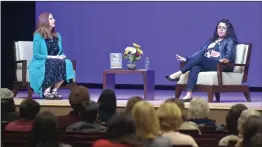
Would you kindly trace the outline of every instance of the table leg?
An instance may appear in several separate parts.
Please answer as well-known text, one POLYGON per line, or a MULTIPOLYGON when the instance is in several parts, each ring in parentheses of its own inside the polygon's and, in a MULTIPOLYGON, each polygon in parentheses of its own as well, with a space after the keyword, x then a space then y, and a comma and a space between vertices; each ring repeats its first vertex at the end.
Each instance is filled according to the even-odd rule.
POLYGON ((151 71, 149 70, 143 73, 144 89, 144 99, 147 100, 154 100, 155 94, 155 73, 152 69, 151 71))
POLYGON ((109 89, 114 90, 115 86, 115 74, 103 73, 103 89, 109 89))

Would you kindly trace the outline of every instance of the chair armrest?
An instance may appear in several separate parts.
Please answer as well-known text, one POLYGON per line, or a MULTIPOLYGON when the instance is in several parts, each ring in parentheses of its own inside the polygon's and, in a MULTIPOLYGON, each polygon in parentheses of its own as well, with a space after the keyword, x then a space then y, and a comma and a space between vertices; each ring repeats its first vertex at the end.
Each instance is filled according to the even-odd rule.
POLYGON ((248 65, 246 64, 241 64, 227 63, 218 63, 217 66, 217 71, 218 83, 221 88, 223 85, 223 83, 222 78, 223 80, 222 76, 223 68, 224 66, 231 67, 239 66, 248 67, 248 65))
POLYGON ((74 71, 76 71, 76 60, 69 60, 72 62, 74 71))
MULTIPOLYGON (((15 61, 16 65, 16 67, 18 63, 21 63, 22 65, 22 80, 23 84, 26 84, 26 80, 27 70, 27 60, 18 60, 20 61, 15 61)), ((17 67, 15 69, 15 73, 17 68, 17 67)), ((16 73, 15 74, 16 76, 16 73)))

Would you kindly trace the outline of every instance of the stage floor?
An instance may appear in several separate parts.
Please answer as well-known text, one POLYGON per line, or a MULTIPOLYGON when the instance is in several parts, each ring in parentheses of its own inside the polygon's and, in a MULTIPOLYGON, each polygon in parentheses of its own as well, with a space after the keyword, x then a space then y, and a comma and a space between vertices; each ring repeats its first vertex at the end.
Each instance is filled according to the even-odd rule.
MULTIPOLYGON (((220 103, 215 102, 211 103, 210 104, 210 109, 224 109, 228 110, 231 106, 237 103, 242 103, 244 104, 251 109, 262 110, 262 92, 252 92, 251 95, 251 102, 246 102, 246 100, 243 94, 241 93, 221 93, 220 103)), ((70 91, 65 89, 61 89, 59 92, 64 96, 63 100, 46 100, 42 99, 36 95, 34 93, 33 98, 33 99, 37 100, 40 104, 41 106, 60 107, 70 107, 69 101, 68 100, 68 96, 70 91)), ((143 90, 132 90, 120 89, 116 89, 115 92, 117 96, 117 106, 120 107, 125 107, 128 99, 129 98, 136 95, 139 96, 143 97, 143 90)), ((149 100, 149 101, 153 106, 157 107, 167 99, 169 98, 173 98, 174 96, 174 90, 156 90, 155 93, 155 99, 153 100, 149 100)), ((27 91, 19 91, 15 99, 15 105, 19 105, 23 99, 27 98, 27 91)), ((97 101, 101 92, 102 92, 102 89, 89 89, 91 98, 92 100, 97 101)), ((194 93, 194 96, 202 97, 206 99, 207 99, 207 94, 205 93, 194 93)), ((187 109, 188 107, 188 103, 185 103, 186 107, 187 109)), ((183 92, 181 96, 182 96, 186 95, 183 92)), ((215 101, 215 96, 214 99, 215 101)))

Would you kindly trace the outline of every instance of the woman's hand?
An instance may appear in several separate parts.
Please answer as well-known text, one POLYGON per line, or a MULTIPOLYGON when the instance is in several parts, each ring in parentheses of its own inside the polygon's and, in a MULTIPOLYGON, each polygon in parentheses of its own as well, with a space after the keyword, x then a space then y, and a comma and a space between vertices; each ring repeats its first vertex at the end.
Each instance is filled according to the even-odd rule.
POLYGON ((176 58, 178 61, 182 61, 185 62, 187 60, 185 58, 180 56, 176 54, 176 58))
POLYGON ((229 60, 225 58, 222 59, 218 61, 221 61, 219 62, 225 63, 229 63, 229 60))

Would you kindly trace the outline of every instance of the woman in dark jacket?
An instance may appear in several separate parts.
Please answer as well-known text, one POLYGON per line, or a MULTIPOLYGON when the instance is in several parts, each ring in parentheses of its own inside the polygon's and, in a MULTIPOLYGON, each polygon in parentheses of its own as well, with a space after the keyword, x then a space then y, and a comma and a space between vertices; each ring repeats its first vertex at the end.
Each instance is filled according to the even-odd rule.
MULTIPOLYGON (((171 80, 169 81, 178 80, 181 75, 186 73, 186 72, 190 71, 187 84, 187 92, 186 96, 181 99, 185 101, 190 101, 192 98, 192 92, 195 88, 196 85, 199 72, 206 71, 217 71, 217 64, 221 62, 222 63, 233 63, 235 59, 236 50, 236 46, 238 42, 235 33, 233 26, 230 22, 229 20, 225 19, 218 21, 213 37, 209 40, 207 42, 200 50, 191 56, 187 56, 186 58, 176 55, 177 60, 186 62, 185 66, 178 71, 170 75, 166 76, 166 79, 171 80)), ((226 67, 222 69, 225 72, 231 72, 233 71, 233 67, 226 67)))

